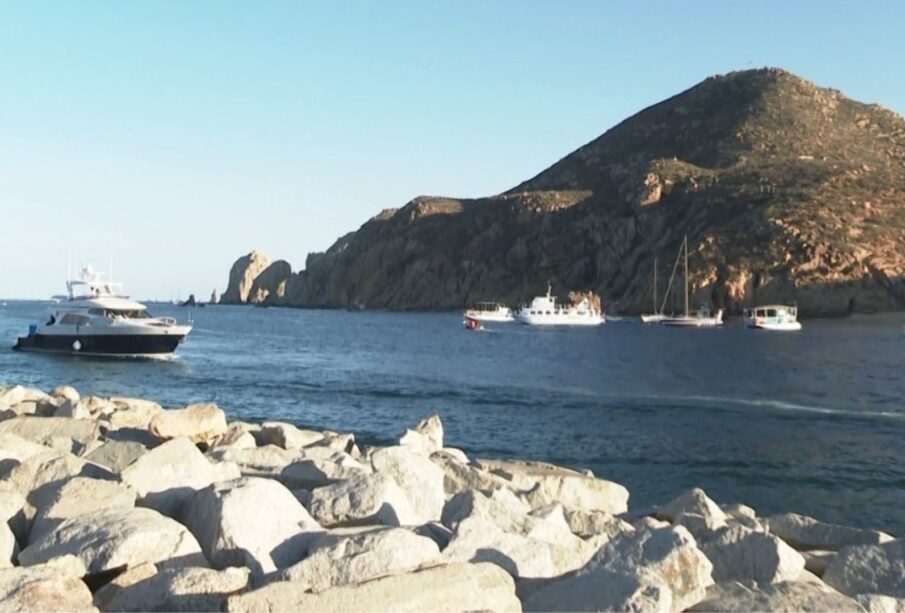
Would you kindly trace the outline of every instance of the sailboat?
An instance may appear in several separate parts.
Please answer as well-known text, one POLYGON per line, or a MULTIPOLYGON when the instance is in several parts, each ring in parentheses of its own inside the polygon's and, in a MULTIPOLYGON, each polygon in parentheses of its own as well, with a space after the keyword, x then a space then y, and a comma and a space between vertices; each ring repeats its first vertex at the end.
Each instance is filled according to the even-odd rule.
MULTIPOLYGON (((701 306, 693 315, 689 313, 688 258, 688 241, 686 235, 679 253, 680 258, 684 253, 684 269, 685 289, 684 314, 680 316, 670 317, 665 317, 660 321, 665 325, 675 327, 715 327, 723 324, 722 318, 723 310, 719 309, 713 317, 708 307, 701 306)), ((673 272, 674 277, 678 264, 678 257, 673 272)), ((670 287, 672 283, 672 276, 670 282, 670 287)))
POLYGON ((663 315, 662 309, 658 309, 657 290, 657 277, 658 261, 656 257, 654 260, 654 274, 653 297, 654 314, 642 314, 641 317, 642 322, 647 323, 659 323, 668 317, 664 313, 663 315))

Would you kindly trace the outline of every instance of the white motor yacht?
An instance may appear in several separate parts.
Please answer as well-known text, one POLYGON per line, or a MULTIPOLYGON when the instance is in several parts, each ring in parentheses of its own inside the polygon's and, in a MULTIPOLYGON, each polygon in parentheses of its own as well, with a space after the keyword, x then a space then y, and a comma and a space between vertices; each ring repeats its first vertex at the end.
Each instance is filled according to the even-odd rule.
POLYGON ((797 307, 782 305, 765 305, 752 308, 747 308, 742 311, 747 328, 777 331, 794 331, 801 330, 801 323, 797 321, 797 307))
POLYGON ((471 306, 465 311, 464 316, 467 319, 472 319, 481 322, 512 322, 515 318, 511 309, 496 302, 480 302, 471 306))
POLYGON ((123 294, 121 284, 101 281, 102 274, 87 267, 81 270, 80 279, 67 282, 68 295, 54 297, 48 321, 41 325, 31 325, 27 336, 19 338, 13 349, 88 355, 149 357, 160 357, 170 355, 191 331, 191 326, 178 324, 173 317, 152 317, 144 304, 134 301, 123 294))
POLYGON ((530 305, 525 305, 518 311, 517 318, 523 323, 531 325, 558 325, 581 326, 596 326, 605 323, 605 318, 601 312, 593 306, 587 298, 582 299, 577 305, 557 305, 556 298, 551 295, 551 288, 548 284, 548 290, 545 296, 534 297, 530 305))

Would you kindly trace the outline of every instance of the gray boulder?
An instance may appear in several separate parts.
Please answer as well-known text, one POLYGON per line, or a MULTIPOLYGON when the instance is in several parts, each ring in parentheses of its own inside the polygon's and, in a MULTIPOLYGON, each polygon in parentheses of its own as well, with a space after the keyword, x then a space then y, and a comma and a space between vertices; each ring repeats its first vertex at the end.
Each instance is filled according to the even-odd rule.
POLYGON ((223 609, 229 596, 245 590, 249 584, 250 573, 247 568, 228 568, 221 570, 193 567, 163 569, 156 573, 126 586, 107 584, 94 595, 94 603, 103 611, 139 612, 144 611, 178 611, 182 612, 203 611, 219 611, 223 609))
POLYGON ((832 590, 811 582, 784 582, 760 586, 752 584, 746 585, 736 582, 718 584, 708 589, 706 598, 688 609, 689 612, 709 612, 713 611, 737 613, 747 613, 753 611, 791 612, 859 612, 863 610, 855 601, 832 590))
POLYGON ((772 515, 766 521, 769 530, 797 549, 812 549, 835 550, 852 545, 871 545, 880 544, 891 541, 894 537, 880 531, 863 529, 822 522, 810 517, 792 513, 772 515))
POLYGON ((861 545, 842 548, 829 564, 823 576, 823 581, 845 594, 851 595, 864 594, 877 594, 901 598, 905 598, 905 541, 899 539, 877 545, 861 545))
POLYGON ((356 476, 339 483, 315 489, 312 493, 309 509, 312 515, 319 524, 326 527, 378 524, 392 526, 415 525, 419 523, 419 516, 412 508, 408 498, 391 475, 383 473, 356 476))
POLYGON ((199 403, 186 406, 184 409, 163 410, 154 415, 149 424, 149 429, 154 435, 164 439, 188 438, 193 442, 207 441, 215 438, 227 432, 227 425, 224 412, 214 403, 199 403))
POLYGON ((804 557, 780 539, 770 534, 754 531, 741 527, 734 527, 721 530, 715 538, 700 543, 699 547, 713 564, 713 577, 716 582, 726 582, 735 581, 765 584, 797 580, 806 566, 804 557))
POLYGON ((17 568, 0 569, 0 612, 27 612, 31 611, 50 612, 94 613, 98 610, 93 606, 91 593, 85 583, 81 580, 80 575, 69 572, 66 568, 49 565, 42 565, 26 568, 17 568))
POLYGON ((120 482, 82 477, 74 477, 55 489, 42 504, 38 510, 33 522, 28 543, 33 543, 46 533, 53 530, 66 519, 106 509, 131 509, 135 506, 136 494, 132 489, 120 482))

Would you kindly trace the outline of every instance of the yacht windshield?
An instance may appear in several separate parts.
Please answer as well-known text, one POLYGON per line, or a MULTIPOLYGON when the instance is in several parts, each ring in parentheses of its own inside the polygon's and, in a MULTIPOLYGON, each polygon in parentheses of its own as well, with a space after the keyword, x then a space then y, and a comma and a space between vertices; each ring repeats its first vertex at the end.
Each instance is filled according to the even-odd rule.
POLYGON ((109 313, 112 317, 120 319, 146 319, 151 317, 150 313, 145 309, 137 309, 133 310, 121 310, 109 311, 109 313))

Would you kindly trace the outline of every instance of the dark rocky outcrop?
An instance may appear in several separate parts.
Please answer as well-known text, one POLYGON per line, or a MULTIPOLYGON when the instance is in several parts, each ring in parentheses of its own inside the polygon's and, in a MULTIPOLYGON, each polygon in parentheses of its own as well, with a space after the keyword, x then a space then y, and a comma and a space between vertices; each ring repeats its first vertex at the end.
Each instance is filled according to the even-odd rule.
POLYGON ((692 301, 735 311, 752 302, 798 302, 804 316, 905 309, 905 120, 881 106, 859 103, 779 69, 759 69, 713 77, 680 94, 639 112, 531 179, 502 194, 474 200, 421 196, 398 209, 384 211, 322 253, 308 255, 305 271, 290 275, 285 267, 260 284, 266 301, 296 306, 443 309, 487 298, 516 303, 545 291, 548 279, 563 297, 569 290, 592 291, 604 297, 607 308, 629 313, 650 310, 654 259, 659 256, 661 292, 684 234, 689 236, 692 301))

